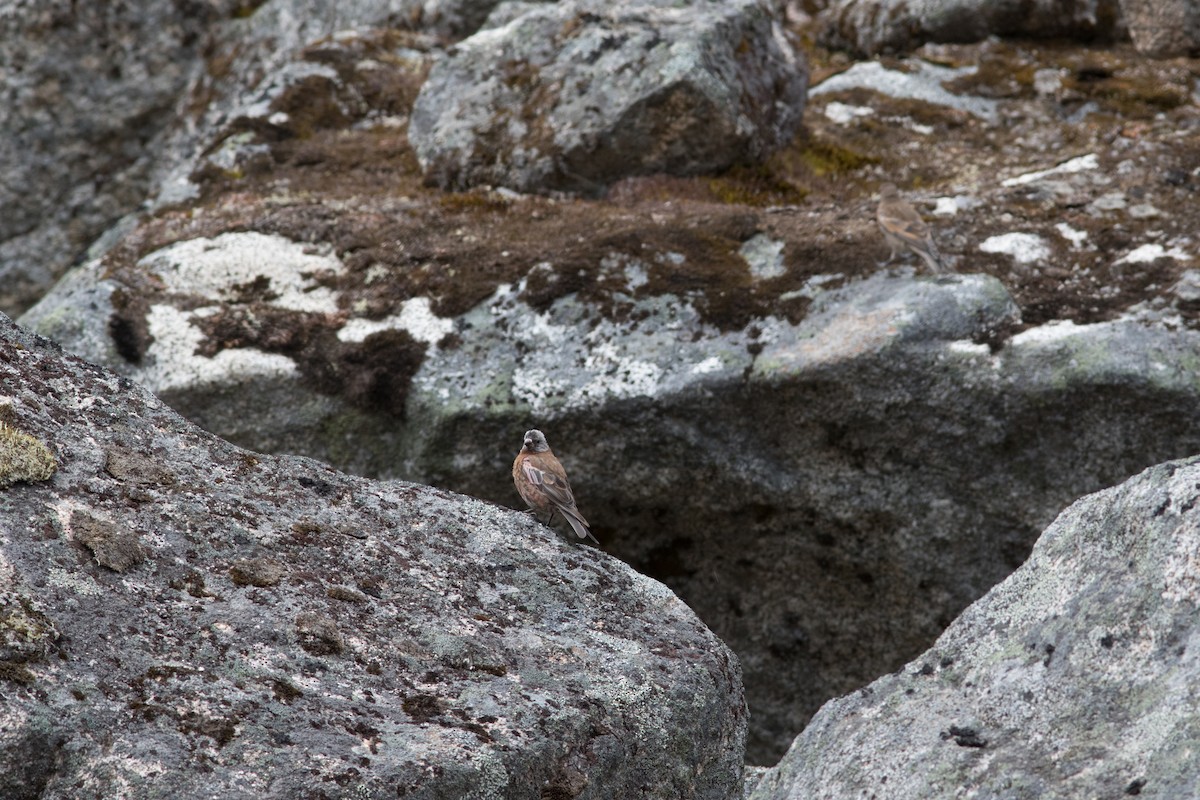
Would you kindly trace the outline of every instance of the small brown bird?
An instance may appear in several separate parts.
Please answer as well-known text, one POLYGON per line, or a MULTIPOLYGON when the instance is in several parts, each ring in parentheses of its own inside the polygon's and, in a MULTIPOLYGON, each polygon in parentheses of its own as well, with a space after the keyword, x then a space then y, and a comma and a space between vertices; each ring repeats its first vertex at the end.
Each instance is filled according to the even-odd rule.
POLYGON ((520 495, 535 515, 548 512, 550 516, 548 522, 552 522, 556 512, 563 516, 580 539, 589 539, 598 545, 599 543, 590 532, 589 525, 578 510, 565 470, 550 448, 543 433, 535 429, 525 432, 523 445, 514 462, 512 472, 515 485, 520 495))
POLYGON ((948 271, 943 262, 926 224, 916 210, 898 194, 897 187, 891 183, 885 183, 879 188, 880 200, 876 215, 879 226, 891 250, 889 258, 879 266, 891 263, 899 250, 908 250, 923 258, 933 272, 942 274, 948 271))

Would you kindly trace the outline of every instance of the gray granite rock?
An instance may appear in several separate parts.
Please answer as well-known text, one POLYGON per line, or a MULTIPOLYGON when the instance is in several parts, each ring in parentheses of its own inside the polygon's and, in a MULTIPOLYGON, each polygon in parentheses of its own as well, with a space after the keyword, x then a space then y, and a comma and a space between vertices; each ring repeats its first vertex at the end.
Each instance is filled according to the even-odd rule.
POLYGON ((1123 479, 1150 463, 1200 450, 1200 391, 1194 369, 1200 334, 1163 323, 1171 308, 1098 325, 1046 324, 1009 337, 1016 307, 1000 282, 978 274, 934 280, 880 274, 832 289, 810 280, 803 320, 769 316, 726 330, 700 312, 705 296, 648 290, 680 267, 678 253, 643 251, 643 259, 614 255, 603 268, 612 296, 601 306, 571 294, 539 307, 533 286, 571 279, 545 263, 456 317, 441 317, 427 298, 411 297, 385 317, 344 314, 347 267, 332 250, 259 233, 235 232, 173 244, 144 256, 137 268, 158 283, 142 295, 95 264, 22 321, 146 385, 194 421, 254 449, 305 453, 360 473, 413 478, 517 506, 508 471, 524 430, 541 426, 571 472, 580 506, 606 547, 667 580, 742 657, 752 715, 750 757, 761 764, 779 753, 823 700, 864 684, 927 646, 960 610, 1019 565, 1041 529, 1073 498, 1123 479), (273 298, 246 316, 247 286, 273 298))
POLYGON ((1153 57, 1195 56, 1200 54, 1200 5, 1190 0, 1121 0, 1121 9, 1126 19, 1133 42, 1138 51, 1153 57))
POLYGON ((1088 0, 1084 2, 1065 4, 1056 1, 992 0, 836 0, 820 14, 820 40, 828 46, 848 49, 858 53, 904 52, 915 49, 926 42, 978 42, 992 35, 1043 38, 1053 37, 1073 38, 1085 41, 1113 41, 1127 34, 1118 0, 1088 0))
POLYGON ((933 800, 965 797, 1082 800, 1103 797, 1184 798, 1200 795, 1200 773, 1194 753, 1200 736, 1197 687, 1200 683, 1198 606, 1200 602, 1200 525, 1197 520, 1200 459, 1155 466, 1122 485, 1079 500, 1043 533, 1026 564, 962 614, 927 652, 891 675, 823 707, 777 767, 760 779, 750 796, 754 800, 811 800, 856 797, 933 800))
MULTIPOLYGON (((277 136, 303 134, 270 104, 305 79, 337 74, 327 61, 323 74, 305 56, 305 50, 346 34, 404 30, 451 38, 469 35, 483 22, 498 0, 298 0, 179 2, 164 0, 79 5, 67 0, 9 3, 0 17, 0 68, 4 89, 0 110, 0 267, 0 312, 22 313, 90 249, 102 253, 114 237, 101 238, 117 221, 147 204, 172 204, 196 194, 192 173, 205 168, 240 169, 251 154, 239 150, 247 130, 264 130, 277 136)), ((343 96, 349 115, 353 118, 354 100, 343 96)), ((396 64, 375 63, 384 73, 396 64)))
POLYGON ((0 309, 12 313, 26 309, 115 221, 141 203, 149 190, 156 152, 175 112, 176 102, 200 68, 210 26, 240 4, 234 0, 187 4, 164 0, 79 5, 67 0, 40 2, 7 3, 0 19, 0 73, 4 90, 0 107, 0 244, 0 309))
POLYGON ((807 71, 785 38, 769 6, 757 0, 679 3, 655 0, 581 1, 550 4, 507 4, 498 10, 485 29, 455 46, 432 70, 414 106, 409 134, 425 174, 440 186, 455 188, 487 183, 524 191, 566 190, 593 194, 620 177, 652 173, 697 174, 760 158, 789 142, 800 126, 807 71))
POLYGON ((309 459, 254 454, 198 430, 144 389, 22 331, 0 315, 0 376, 7 422, 52 451, 58 470, 0 489, 0 798, 62 800, 84 797, 159 798, 620 798, 739 798, 746 717, 737 659, 670 590, 595 550, 571 546, 526 515, 423 486, 350 477, 309 459))

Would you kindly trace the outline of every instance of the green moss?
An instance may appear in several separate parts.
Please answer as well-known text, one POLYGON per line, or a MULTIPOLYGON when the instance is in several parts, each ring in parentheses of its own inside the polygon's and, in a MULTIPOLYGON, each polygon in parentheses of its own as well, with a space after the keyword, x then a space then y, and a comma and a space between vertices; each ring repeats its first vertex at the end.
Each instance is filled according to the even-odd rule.
POLYGON ((264 4, 265 0, 248 0, 240 3, 233 8, 230 13, 231 18, 236 19, 244 19, 253 16, 259 7, 264 4))
POLYGON ((39 440, 0 421, 0 489, 22 481, 31 482, 48 480, 54 473, 57 465, 51 451, 39 440))
POLYGON ((799 160, 817 176, 849 172, 877 162, 874 158, 842 146, 821 140, 808 140, 799 152, 799 160))
POLYGON ((467 211, 504 212, 508 210, 509 205, 508 201, 487 192, 479 191, 471 191, 467 192, 451 192, 438 197, 438 203, 443 210, 451 212, 467 211))
POLYGON ((786 177, 773 169, 767 164, 750 166, 736 166, 721 176, 709 180, 708 188, 718 201, 726 204, 758 206, 797 204, 803 200, 806 193, 786 177))
POLYGON ((59 633, 53 621, 35 606, 31 600, 23 596, 6 593, 0 596, 0 660, 24 662, 40 659, 45 656, 52 643, 59 638, 59 633))

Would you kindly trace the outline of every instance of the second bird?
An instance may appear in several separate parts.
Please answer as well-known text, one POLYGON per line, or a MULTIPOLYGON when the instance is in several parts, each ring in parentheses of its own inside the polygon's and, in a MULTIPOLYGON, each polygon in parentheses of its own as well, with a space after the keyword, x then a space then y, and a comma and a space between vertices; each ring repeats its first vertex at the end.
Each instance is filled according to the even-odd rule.
POLYGON ((907 250, 915 253, 925 261, 933 272, 940 274, 947 272, 928 227, 916 210, 900 196, 896 186, 891 183, 885 183, 879 188, 880 200, 876 215, 879 226, 891 250, 891 254, 885 264, 891 262, 899 250, 907 250))
POLYGON ((555 513, 562 514, 580 539, 589 539, 598 545, 598 541, 590 532, 588 523, 578 510, 565 470, 550 448, 543 433, 533 428, 525 433, 522 447, 514 462, 512 472, 515 485, 521 497, 534 513, 548 513, 551 522, 555 513))

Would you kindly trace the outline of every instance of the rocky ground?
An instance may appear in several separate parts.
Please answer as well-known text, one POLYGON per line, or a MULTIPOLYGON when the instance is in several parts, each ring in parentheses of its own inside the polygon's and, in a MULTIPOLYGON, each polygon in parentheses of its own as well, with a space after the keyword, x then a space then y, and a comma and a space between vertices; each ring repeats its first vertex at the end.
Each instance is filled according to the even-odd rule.
MULTIPOLYGON (((570 467, 581 503, 607 550, 672 586, 742 658, 751 713, 749 761, 772 764, 822 703, 899 667, 928 646, 962 609, 1019 566, 1054 515, 1078 496, 1119 482, 1149 465, 1200 450, 1195 371, 1200 303, 1200 68, 1194 58, 1147 59, 1127 44, 1029 38, 1028 26, 966 45, 847 37, 794 3, 777 33, 806 57, 808 93, 798 132, 769 156, 717 170, 607 176, 603 190, 522 192, 500 185, 438 189, 409 139, 409 114, 446 41, 377 22, 309 38, 285 25, 278 35, 295 47, 271 58, 254 36, 286 18, 251 13, 235 47, 209 56, 185 98, 190 114, 160 175, 152 210, 111 231, 104 251, 61 284, 21 322, 148 386, 205 428, 256 450, 307 453, 363 475, 410 478, 516 506, 506 471, 524 428, 542 426, 570 467), (888 251, 873 222, 877 186, 892 180, 923 214, 959 279, 930 280, 909 262, 880 266, 888 251)), ((509 91, 529 90, 529 76, 505 73, 509 91)))

